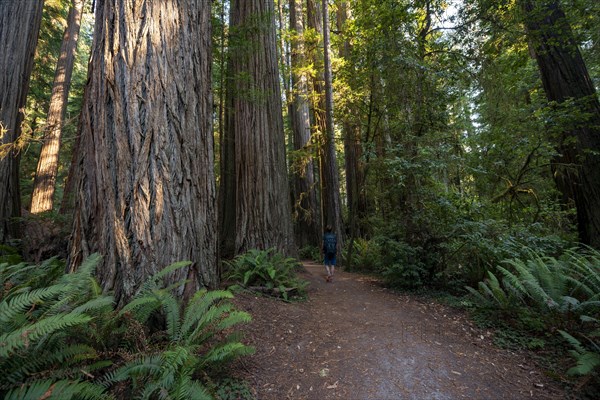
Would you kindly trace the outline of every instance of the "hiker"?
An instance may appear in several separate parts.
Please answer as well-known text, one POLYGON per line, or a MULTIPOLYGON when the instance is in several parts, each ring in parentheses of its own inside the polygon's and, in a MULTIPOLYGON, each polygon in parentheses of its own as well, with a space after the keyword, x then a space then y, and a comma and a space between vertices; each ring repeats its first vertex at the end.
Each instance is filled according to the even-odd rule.
POLYGON ((331 282, 334 274, 336 262, 337 243, 337 239, 336 235, 332 231, 332 227, 328 225, 323 236, 323 245, 324 263, 326 270, 327 274, 326 281, 331 282))

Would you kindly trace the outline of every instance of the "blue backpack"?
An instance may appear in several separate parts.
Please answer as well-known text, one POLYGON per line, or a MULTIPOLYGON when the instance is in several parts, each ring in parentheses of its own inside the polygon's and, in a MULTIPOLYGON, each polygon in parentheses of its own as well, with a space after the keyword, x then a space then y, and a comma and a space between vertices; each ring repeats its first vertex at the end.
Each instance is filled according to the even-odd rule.
POLYGON ((337 250, 337 239, 335 234, 333 233, 325 233, 323 238, 324 246, 323 244, 324 250, 325 254, 335 254, 337 250))

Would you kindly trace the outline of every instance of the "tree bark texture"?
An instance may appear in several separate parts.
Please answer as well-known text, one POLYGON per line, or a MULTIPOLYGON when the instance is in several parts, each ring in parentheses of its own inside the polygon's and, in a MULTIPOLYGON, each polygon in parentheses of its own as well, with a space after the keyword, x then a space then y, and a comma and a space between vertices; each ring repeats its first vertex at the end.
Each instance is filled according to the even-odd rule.
POLYGON ((67 26, 64 33, 58 62, 56 69, 47 120, 46 133, 38 162, 33 189, 30 211, 34 214, 52 210, 58 166, 61 135, 68 98, 77 46, 81 24, 81 20, 83 12, 84 0, 73 0, 67 20, 67 26))
POLYGON ((541 2, 523 0, 522 5, 525 12, 525 23, 531 47, 538 65, 543 86, 548 100, 560 104, 572 100, 575 112, 585 117, 585 121, 575 121, 571 127, 565 127, 557 145, 558 154, 553 161, 552 169, 555 181, 563 196, 573 202, 576 206, 579 237, 581 242, 600 249, 600 152, 600 105, 597 94, 566 17, 557 0, 548 0, 541 2))
POLYGON ((20 127, 23 120, 22 108, 25 104, 42 15, 43 0, 24 1, 0 0, 0 243, 4 243, 19 236, 19 228, 14 219, 20 216, 19 164, 19 154, 16 142, 20 134, 20 127))
MULTIPOLYGON (((321 1, 321 7, 319 11, 316 0, 309 0, 309 22, 314 29, 323 36, 323 66, 322 83, 315 82, 314 87, 319 98, 318 104, 314 111, 317 125, 321 130, 322 139, 320 168, 321 174, 321 192, 323 215, 323 225, 331 226, 338 239, 338 252, 343 246, 343 232, 341 214, 341 202, 334 136, 333 115, 332 77, 329 50, 330 45, 329 36, 329 13, 327 1, 321 1)), ((316 81, 320 80, 317 75, 316 81)))
POLYGON ((227 95, 226 128, 222 162, 221 191, 221 231, 223 255, 229 257, 254 248, 261 249, 274 248, 286 254, 292 255, 296 253, 293 235, 285 153, 281 95, 279 79, 274 5, 272 0, 235 0, 231 2, 230 27, 231 31, 230 42, 229 79, 227 95))
POLYGON ((303 247, 310 245, 315 246, 320 246, 320 231, 319 216, 314 174, 314 164, 311 150, 307 151, 310 147, 311 135, 307 74, 302 70, 307 67, 304 55, 304 29, 302 1, 289 0, 290 28, 293 33, 291 44, 291 60, 292 82, 291 104, 289 111, 293 136, 293 149, 307 152, 293 169, 294 206, 293 211, 295 218, 295 234, 298 246, 303 247))
POLYGON ((99 252, 104 258, 97 272, 104 290, 114 290, 120 304, 130 298, 147 278, 175 261, 191 260, 192 266, 169 275, 167 283, 188 279, 187 286, 178 293, 185 296, 198 287, 215 287, 217 283, 217 240, 212 123, 211 64, 211 2, 207 0, 102 0, 98 2, 92 58, 82 114, 81 140, 79 146, 76 204, 70 251, 69 267, 74 270, 89 253, 99 252))

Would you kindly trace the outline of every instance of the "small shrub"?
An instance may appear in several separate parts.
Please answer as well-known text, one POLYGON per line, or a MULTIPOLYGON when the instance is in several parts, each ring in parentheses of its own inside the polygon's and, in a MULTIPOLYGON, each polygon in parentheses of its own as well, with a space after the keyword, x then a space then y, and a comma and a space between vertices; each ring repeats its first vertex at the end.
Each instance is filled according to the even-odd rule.
POLYGON ((306 246, 299 250, 299 255, 300 259, 306 260, 310 260, 314 262, 322 262, 321 257, 321 252, 319 248, 315 246, 309 246, 306 246))
POLYGON ((397 257, 397 261, 384 269, 382 274, 385 279, 387 284, 393 287, 412 288, 419 288, 426 284, 426 277, 429 272, 421 256, 421 248, 409 246, 408 244, 401 242, 396 242, 392 250, 397 257))
POLYGON ((382 266, 382 264, 380 260, 381 256, 379 247, 374 240, 368 240, 361 238, 356 238, 352 244, 353 246, 351 254, 348 247, 343 249, 343 253, 344 264, 352 270, 367 272, 379 272, 382 266))
POLYGON ((308 283, 296 277, 296 270, 299 265, 298 261, 292 258, 287 258, 273 249, 265 250, 260 250, 252 249, 246 253, 238 256, 231 261, 226 263, 229 269, 226 275, 228 280, 236 282, 244 288, 265 292, 271 295, 288 300, 291 293, 297 296, 304 296, 304 290, 308 283))

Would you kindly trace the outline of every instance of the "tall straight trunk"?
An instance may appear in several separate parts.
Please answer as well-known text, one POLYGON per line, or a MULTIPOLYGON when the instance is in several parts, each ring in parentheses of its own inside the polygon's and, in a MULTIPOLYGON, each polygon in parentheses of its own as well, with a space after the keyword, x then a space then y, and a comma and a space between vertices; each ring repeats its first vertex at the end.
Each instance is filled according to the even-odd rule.
POLYGON ((198 287, 215 287, 217 283, 217 254, 216 213, 212 124, 211 63, 211 2, 192 0, 97 0, 97 13, 92 58, 82 114, 81 140, 79 144, 77 195, 70 251, 69 268, 74 270, 89 253, 99 252, 104 258, 97 272, 104 290, 114 290, 120 304, 130 298, 147 278, 175 261, 191 260, 191 267, 170 274, 167 283, 188 279, 185 289, 180 289, 179 295, 187 295, 198 287))
MULTIPOLYGON (((291 55, 292 89, 289 111, 293 136, 293 149, 306 151, 310 147, 311 134, 307 76, 302 70, 306 67, 306 60, 304 54, 304 26, 302 1, 289 0, 290 28, 293 33, 291 44, 291 55)), ((304 155, 295 168, 293 177, 294 199, 295 230, 298 246, 303 247, 309 245, 318 246, 320 237, 319 216, 315 185, 313 157, 312 153, 304 155)))
POLYGON ((313 113, 315 120, 315 125, 320 135, 320 145, 319 152, 321 193, 322 225, 331 226, 338 238, 338 248, 342 249, 342 228, 339 183, 339 176, 337 170, 333 132, 333 107, 331 88, 331 69, 329 59, 329 23, 327 1, 319 3, 314 0, 308 0, 307 8, 309 27, 315 30, 323 39, 323 53, 316 52, 314 56, 314 63, 317 69, 317 73, 313 81, 313 88, 315 101, 313 101, 313 113))
POLYGON ((41 23, 43 0, 16 1, 12 0, 0 0, 0 243, 4 243, 19 236, 18 224, 13 219, 20 217, 19 162, 19 150, 16 142, 20 135, 20 127, 23 120, 22 108, 25 104, 33 62, 34 55, 41 23))
POLYGON ((326 225, 331 226, 336 234, 338 239, 338 251, 343 247, 343 236, 341 212, 340 185, 339 175, 337 167, 334 132, 333 107, 332 71, 330 57, 329 11, 328 0, 322 0, 323 32, 324 68, 325 112, 325 128, 323 156, 323 187, 326 215, 326 225))
POLYGON ((230 42, 229 79, 227 95, 226 128, 222 160, 221 195, 221 235, 223 255, 229 257, 254 248, 263 249, 274 248, 286 254, 295 254, 286 164, 281 95, 279 80, 274 4, 272 0, 235 0, 231 3, 230 26, 231 31, 230 42))
MULTIPOLYGON (((361 234, 361 222, 366 215, 367 204, 366 199, 366 194, 364 190, 366 176, 364 163, 361 161, 363 153, 361 131, 360 125, 354 121, 354 110, 350 109, 346 111, 342 126, 343 130, 347 202, 351 238, 361 234)), ((337 25, 338 31, 345 35, 349 11, 349 5, 347 1, 344 1, 339 4, 337 15, 337 25)), ((340 52, 341 57, 345 58, 349 65, 351 61, 352 45, 346 36, 340 52)), ((351 103, 350 107, 354 107, 351 103)))
POLYGON ((30 210, 33 214, 52 210, 58 167, 61 135, 68 98, 75 58, 85 0, 73 0, 69 13, 56 69, 47 120, 46 133, 39 158, 34 183, 30 210))
POLYGON ((579 237, 581 242, 600 249, 600 105, 597 94, 568 22, 557 0, 547 0, 540 2, 522 0, 521 4, 525 12, 525 23, 531 47, 538 65, 547 100, 561 104, 570 101, 575 109, 570 113, 585 116, 585 120, 574 121, 567 127, 558 127, 563 129, 557 144, 558 156, 553 160, 552 171, 558 188, 566 199, 573 201, 576 207, 579 237))

